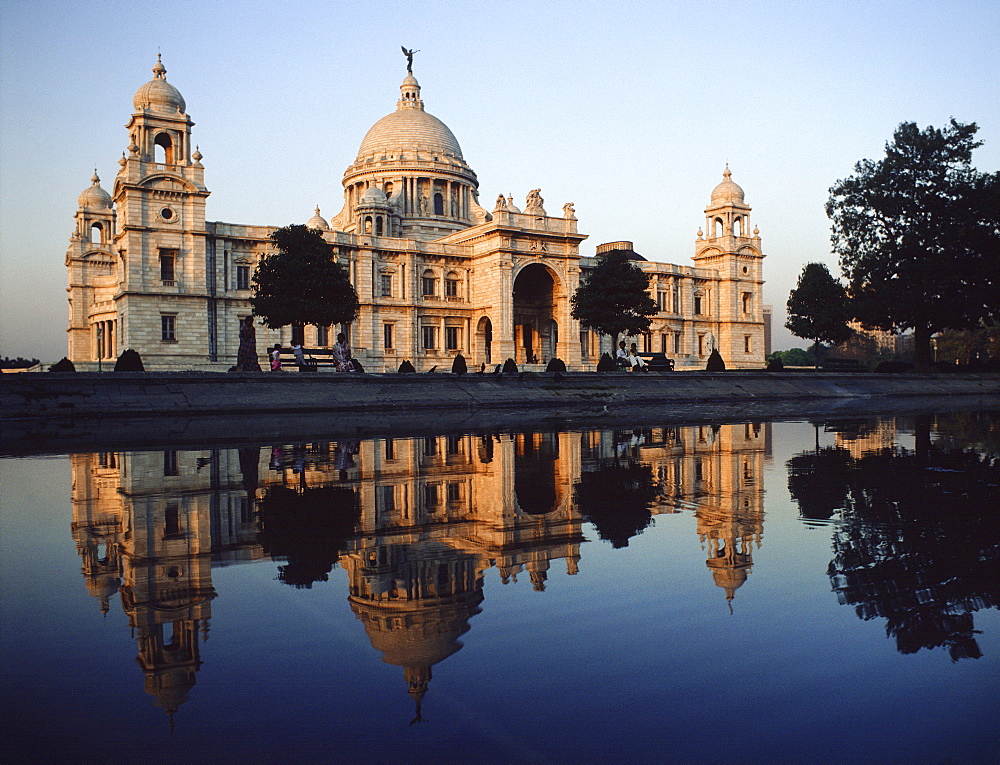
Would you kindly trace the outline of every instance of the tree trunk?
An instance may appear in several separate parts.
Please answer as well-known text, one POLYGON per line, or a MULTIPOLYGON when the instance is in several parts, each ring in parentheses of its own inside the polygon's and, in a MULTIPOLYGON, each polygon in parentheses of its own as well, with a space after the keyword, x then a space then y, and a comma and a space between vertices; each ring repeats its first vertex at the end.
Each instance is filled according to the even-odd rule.
POLYGON ((916 371, 924 372, 932 370, 932 361, 930 341, 932 333, 928 325, 925 323, 914 327, 914 362, 916 371))

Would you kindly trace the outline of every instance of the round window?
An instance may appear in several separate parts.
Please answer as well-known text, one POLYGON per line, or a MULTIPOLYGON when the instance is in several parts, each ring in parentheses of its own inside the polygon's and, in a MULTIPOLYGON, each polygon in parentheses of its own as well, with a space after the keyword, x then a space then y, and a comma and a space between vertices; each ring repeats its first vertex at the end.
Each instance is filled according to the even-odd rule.
POLYGON ((174 217, 174 213, 169 207, 165 207, 160 210, 160 217, 165 221, 171 221, 174 217))
POLYGON ((748 269, 745 265, 742 269, 742 271, 744 274, 748 273, 748 269))

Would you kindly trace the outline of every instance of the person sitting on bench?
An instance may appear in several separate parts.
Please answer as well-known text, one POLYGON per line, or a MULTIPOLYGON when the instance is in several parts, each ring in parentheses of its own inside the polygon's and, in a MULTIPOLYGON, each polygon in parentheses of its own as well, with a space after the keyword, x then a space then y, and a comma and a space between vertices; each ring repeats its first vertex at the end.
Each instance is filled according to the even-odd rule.
POLYGON ((632 366, 633 370, 640 370, 644 372, 649 372, 646 361, 639 356, 636 343, 632 343, 629 350, 628 358, 632 366))
POLYGON ((626 350, 625 341, 620 341, 616 356, 616 360, 619 366, 630 370, 643 369, 646 365, 644 361, 638 357, 635 343, 632 344, 631 351, 626 350))

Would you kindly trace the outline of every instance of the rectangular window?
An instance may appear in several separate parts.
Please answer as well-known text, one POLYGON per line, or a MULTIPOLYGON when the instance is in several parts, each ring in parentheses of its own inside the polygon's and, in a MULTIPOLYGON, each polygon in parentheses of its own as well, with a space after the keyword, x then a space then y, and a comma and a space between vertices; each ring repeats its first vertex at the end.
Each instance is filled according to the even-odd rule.
POLYGON ((433 350, 437 348, 437 327, 433 326, 425 325, 421 327, 422 333, 422 342, 424 350, 433 350))
POLYGON ((702 315, 702 297, 697 295, 694 298, 694 315, 702 315))
POLYGON ((447 485, 447 498, 448 502, 457 502, 461 500, 461 484, 457 482, 449 482, 447 485))
POLYGON ((704 356, 704 343, 705 337, 702 333, 697 336, 697 352, 699 356, 704 356))
POLYGON ((178 476, 178 470, 177 451, 173 450, 163 451, 163 476, 178 476))
POLYGON ((668 309, 668 293, 664 291, 657 291, 657 307, 660 312, 666 312, 668 309))
POLYGON ((652 352, 652 347, 653 343, 652 338, 652 334, 647 332, 642 334, 642 344, 644 353, 648 353, 652 352))
POLYGON ((376 505, 378 510, 383 513, 390 513, 394 512, 396 508, 395 501, 395 487, 390 485, 376 487, 376 505))
POLYGON ((461 328, 449 326, 445 328, 446 350, 457 350, 460 348, 461 336, 461 328))
POLYGON ((424 456, 431 457, 436 456, 438 452, 438 445, 436 437, 425 437, 424 442, 424 456))
POLYGON ((236 289, 241 290, 246 290, 250 289, 250 267, 247 265, 237 265, 236 270, 236 289))
POLYGON ((394 348, 393 341, 393 333, 394 325, 388 323, 383 325, 383 349, 390 350, 394 348))
POLYGON ((445 294, 447 298, 454 299, 458 298, 458 288, 459 282, 455 279, 445 279, 445 294))
POLYGON ((752 293, 744 292, 742 295, 742 311, 745 315, 751 313, 752 303, 752 293))
POLYGON ((438 484, 425 484, 424 489, 424 502, 426 507, 436 507, 439 503, 438 484))
POLYGON ((317 326, 316 336, 317 338, 317 345, 321 347, 325 347, 329 345, 330 330, 328 326, 317 326))
POLYGON ((751 336, 744 336, 744 344, 745 348, 744 349, 746 353, 751 353, 752 349, 751 336))
POLYGON ((384 445, 384 457, 387 461, 391 460, 395 460, 395 448, 394 439, 389 438, 385 440, 384 445))
POLYGON ((164 286, 174 286, 175 282, 175 261, 177 253, 176 250, 160 250, 159 255, 160 275, 161 281, 164 286))
POLYGON ((177 503, 171 502, 165 505, 164 514, 164 538, 168 538, 181 536, 181 531, 179 521, 179 507, 177 503))
POLYGON ((664 354, 668 353, 668 337, 667 333, 661 333, 660 338, 660 352, 664 353, 664 354))
POLYGON ((382 297, 392 297, 392 276, 389 274, 382 274, 380 277, 380 293, 382 297))
POLYGON ((672 289, 672 312, 676 314, 681 313, 680 288, 679 284, 675 279, 672 289))
POLYGON ((161 342, 176 342, 176 314, 161 314, 161 342))
POLYGON ((432 277, 422 277, 421 281, 422 287, 422 295, 425 297, 433 297, 436 292, 436 279, 432 277))
POLYGON ((675 332, 673 335, 673 354, 681 354, 681 333, 675 332))

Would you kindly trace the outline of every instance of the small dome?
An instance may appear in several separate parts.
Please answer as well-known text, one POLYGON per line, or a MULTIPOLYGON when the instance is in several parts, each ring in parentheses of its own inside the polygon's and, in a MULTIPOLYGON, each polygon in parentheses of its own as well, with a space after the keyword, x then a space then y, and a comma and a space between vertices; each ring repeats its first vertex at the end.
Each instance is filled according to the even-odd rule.
POLYGON ((100 185, 100 180, 95 169, 95 172, 91 179, 92 185, 83 191, 78 198, 78 206, 81 208, 98 208, 96 209, 109 208, 113 205, 110 195, 100 185))
POLYGON ((387 197, 377 186, 370 186, 362 195, 359 202, 360 205, 383 205, 387 203, 387 197))
POLYGON ((722 182, 718 184, 712 192, 711 197, 711 203, 738 202, 744 202, 744 191, 740 186, 731 180, 731 173, 727 164, 723 174, 724 178, 722 182))
POLYGON ((155 78, 139 88, 133 98, 133 106, 136 111, 149 110, 170 113, 184 113, 186 109, 185 101, 177 89, 167 82, 165 76, 166 70, 161 61, 158 53, 158 59, 152 70, 155 78))
POLYGON ((317 205, 315 209, 315 213, 313 217, 308 220, 306 224, 307 228, 316 229, 323 231, 330 229, 328 222, 320 215, 320 209, 317 205))

